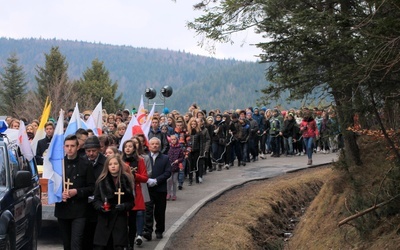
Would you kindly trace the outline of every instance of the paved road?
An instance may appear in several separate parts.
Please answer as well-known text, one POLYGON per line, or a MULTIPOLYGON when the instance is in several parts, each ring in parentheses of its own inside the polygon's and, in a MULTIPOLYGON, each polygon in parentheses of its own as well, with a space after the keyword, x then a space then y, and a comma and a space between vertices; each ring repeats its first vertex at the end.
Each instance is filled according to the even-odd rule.
MULTIPOLYGON (((177 201, 169 201, 167 206, 166 231, 162 240, 157 240, 153 234, 153 241, 144 241, 143 245, 139 247, 135 246, 136 249, 163 249, 166 245, 171 235, 175 232, 180 229, 182 225, 206 203, 222 194, 223 192, 241 184, 254 180, 271 178, 289 172, 301 169, 308 168, 306 156, 296 156, 292 157, 270 158, 250 163, 243 167, 237 167, 236 165, 228 170, 217 171, 210 173, 204 176, 204 180, 202 184, 193 184, 193 186, 187 186, 186 182, 182 191, 177 190, 177 201)), ((62 243, 58 230, 56 221, 44 221, 42 231, 39 238, 38 249, 62 249, 62 243)), ((330 163, 337 159, 337 154, 313 154, 313 166, 330 163)))

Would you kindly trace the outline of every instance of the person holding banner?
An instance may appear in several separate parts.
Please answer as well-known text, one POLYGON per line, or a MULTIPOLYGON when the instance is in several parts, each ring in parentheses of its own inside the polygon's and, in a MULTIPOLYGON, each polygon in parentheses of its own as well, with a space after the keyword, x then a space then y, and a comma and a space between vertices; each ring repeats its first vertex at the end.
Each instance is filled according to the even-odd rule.
POLYGON ((58 218, 58 222, 63 240, 64 249, 82 249, 84 231, 86 220, 88 204, 88 197, 93 194, 95 181, 92 164, 86 159, 78 156, 78 138, 74 135, 68 135, 64 141, 64 151, 65 153, 63 169, 64 187, 62 195, 62 202, 56 202, 55 207, 55 217, 58 218))
POLYGON ((134 206, 133 176, 131 174, 124 171, 125 164, 124 163, 119 155, 115 155, 107 158, 103 170, 96 182, 93 205, 98 212, 98 222, 96 228, 94 239, 94 249, 124 249, 128 247, 128 213, 134 206))

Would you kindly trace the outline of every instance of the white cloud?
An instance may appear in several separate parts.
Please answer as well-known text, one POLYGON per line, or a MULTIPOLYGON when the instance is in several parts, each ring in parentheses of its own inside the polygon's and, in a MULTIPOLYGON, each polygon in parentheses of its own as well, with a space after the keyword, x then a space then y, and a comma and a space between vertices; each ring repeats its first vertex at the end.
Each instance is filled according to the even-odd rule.
POLYGON ((197 46, 199 39, 195 37, 195 32, 186 28, 186 22, 193 19, 202 13, 194 11, 192 7, 199 0, 177 0, 176 2, 168 0, 148 0, 144 1, 126 0, 86 0, 82 1, 76 0, 66 0, 12 1, 0 0, 0 36, 14 38, 52 38, 104 43, 118 45, 130 45, 136 47, 156 48, 186 51, 191 53, 212 56, 219 58, 233 58, 241 60, 255 60, 254 54, 259 54, 259 50, 248 44, 262 40, 250 31, 238 35, 234 45, 226 44, 217 44, 215 55, 211 55, 203 48, 197 46), (244 45, 240 46, 244 38, 244 45))

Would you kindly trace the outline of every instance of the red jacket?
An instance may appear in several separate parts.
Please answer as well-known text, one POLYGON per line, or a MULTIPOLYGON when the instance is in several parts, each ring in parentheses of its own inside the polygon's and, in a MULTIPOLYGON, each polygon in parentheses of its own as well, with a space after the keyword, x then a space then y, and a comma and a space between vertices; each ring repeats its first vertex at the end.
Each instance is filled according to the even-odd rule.
MULTIPOLYGON (((132 210, 145 210, 145 204, 141 186, 141 183, 147 183, 148 177, 147 173, 147 169, 143 158, 141 156, 138 161, 138 166, 136 172, 134 173, 135 187, 135 204, 132 210)), ((129 167, 129 163, 126 163, 127 167, 127 171, 130 171, 129 167)))
POLYGON ((313 118, 304 118, 300 124, 300 131, 302 134, 303 138, 313 138, 317 136, 318 135, 318 131, 317 127, 316 122, 313 118))

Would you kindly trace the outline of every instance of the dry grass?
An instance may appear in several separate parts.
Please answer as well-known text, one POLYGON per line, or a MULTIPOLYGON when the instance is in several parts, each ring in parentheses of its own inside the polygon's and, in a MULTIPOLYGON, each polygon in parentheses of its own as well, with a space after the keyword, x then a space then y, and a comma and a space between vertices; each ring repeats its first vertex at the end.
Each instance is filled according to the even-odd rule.
MULTIPOLYGON (((364 164, 360 167, 351 167, 348 172, 335 171, 335 173, 325 184, 318 195, 312 203, 296 228, 293 237, 285 249, 400 249, 400 217, 398 211, 390 216, 388 205, 356 219, 338 228, 338 222, 349 216, 373 206, 375 202, 379 203, 390 198, 388 185, 392 182, 391 177, 385 174, 394 166, 386 159, 387 151, 382 143, 368 138, 362 138, 359 143, 362 148, 362 157, 364 164)), ((398 208, 399 200, 393 202, 398 208)), ((393 171, 399 171, 395 167, 393 171)))
POLYGON ((360 138, 359 143, 362 152, 363 166, 351 167, 346 171, 340 166, 310 169, 268 180, 250 183, 226 193, 200 210, 172 239, 167 249, 303 249, 399 249, 400 243, 400 201, 396 200, 388 205, 376 210, 339 227, 338 222, 349 216, 366 209, 377 203, 387 200, 399 192, 400 172, 398 166, 393 168, 393 164, 387 160, 388 152, 384 144, 374 139, 360 138), (283 237, 283 232, 289 232, 295 227, 293 235, 290 239, 283 237), (300 222, 296 225, 290 222, 292 218, 301 218, 300 222), (388 169, 392 169, 388 175, 388 169))
POLYGON ((229 192, 203 207, 178 233, 171 241, 171 243, 167 249, 264 249, 283 248, 283 233, 290 230, 291 225, 290 218, 298 218, 308 204, 318 193, 325 179, 332 174, 332 170, 328 168, 307 170, 301 173, 292 173, 274 179, 247 184, 229 192))

